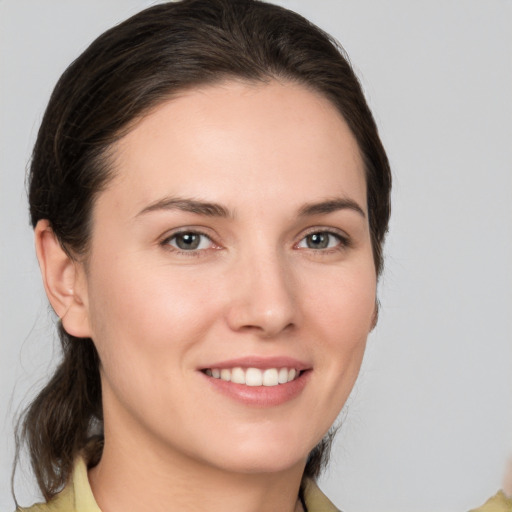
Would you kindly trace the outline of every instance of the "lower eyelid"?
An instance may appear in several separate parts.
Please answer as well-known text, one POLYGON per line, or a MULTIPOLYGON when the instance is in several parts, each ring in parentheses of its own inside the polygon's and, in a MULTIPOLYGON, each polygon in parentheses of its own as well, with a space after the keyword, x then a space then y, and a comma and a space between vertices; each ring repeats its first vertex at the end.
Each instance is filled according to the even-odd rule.
POLYGON ((164 238, 159 244, 163 247, 169 247, 178 252, 186 253, 190 254, 208 250, 208 249, 217 247, 217 245, 210 236, 205 233, 190 229, 192 230, 182 230, 174 233, 164 238), (185 235, 187 234, 191 234, 206 238, 210 247, 193 249, 188 250, 182 249, 171 243, 174 240, 181 235, 185 235))
MULTIPOLYGON (((194 255, 198 256, 211 249, 220 249, 221 247, 207 234, 203 232, 191 229, 189 230, 181 230, 170 235, 161 240, 159 243, 162 247, 178 254, 182 254, 188 256, 194 255), (182 249, 171 243, 178 235, 191 234, 198 235, 207 239, 208 241, 208 247, 192 249, 182 249)), ((337 250, 341 250, 350 246, 351 242, 350 238, 346 235, 333 231, 318 229, 305 234, 295 245, 296 248, 302 248, 317 252, 333 252, 337 250), (300 244, 309 236, 310 236, 315 234, 326 234, 335 238, 338 243, 332 247, 321 248, 299 247, 300 244)))
POLYGON ((316 234, 325 234, 334 237, 339 243, 334 247, 329 247, 322 249, 315 249, 307 247, 305 248, 307 249, 320 252, 326 252, 330 250, 335 250, 338 248, 345 248, 350 246, 350 238, 347 236, 340 233, 328 230, 318 229, 305 234, 299 241, 296 245, 296 247, 300 245, 307 237, 316 234))

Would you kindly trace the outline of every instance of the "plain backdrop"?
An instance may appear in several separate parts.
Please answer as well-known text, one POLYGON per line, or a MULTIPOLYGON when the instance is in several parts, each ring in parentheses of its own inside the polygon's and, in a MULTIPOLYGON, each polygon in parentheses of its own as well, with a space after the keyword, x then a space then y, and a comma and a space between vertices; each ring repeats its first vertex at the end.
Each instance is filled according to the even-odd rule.
MULTIPOLYGON (((280 0, 281 4, 301 13, 338 38, 348 52, 373 109, 392 164, 394 179, 392 224, 386 248, 386 270, 380 285, 381 311, 379 325, 371 337, 362 373, 343 416, 344 420, 334 448, 331 467, 321 481, 322 488, 341 509, 352 512, 411 512, 462 511, 479 505, 500 487, 506 459, 512 452, 512 2, 508 0, 387 0, 280 0)), ((11 425, 18 409, 46 379, 58 355, 51 316, 40 282, 28 220, 24 183, 25 171, 41 117, 55 82, 66 67, 100 32, 154 2, 138 0, 0 0, 0 511, 15 509, 10 494, 10 474, 14 445, 11 425)), ((17 481, 18 500, 24 505, 38 498, 28 470, 22 466, 17 481)))

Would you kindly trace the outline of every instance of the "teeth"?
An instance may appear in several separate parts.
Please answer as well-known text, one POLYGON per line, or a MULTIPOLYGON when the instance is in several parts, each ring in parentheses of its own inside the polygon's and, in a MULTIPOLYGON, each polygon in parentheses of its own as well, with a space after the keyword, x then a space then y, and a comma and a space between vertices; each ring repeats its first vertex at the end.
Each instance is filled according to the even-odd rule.
POLYGON ((235 367, 231 369, 221 369, 213 368, 204 370, 206 374, 211 377, 238 384, 242 384, 253 387, 265 386, 270 387, 291 382, 299 376, 300 372, 293 368, 271 368, 263 370, 256 368, 250 368, 244 369, 240 367, 235 367))
POLYGON ((220 378, 225 381, 229 381, 228 382, 231 380, 231 370, 227 369, 222 369, 220 372, 220 378))
POLYGON ((245 384, 248 386, 261 386, 263 382, 263 372, 260 370, 256 368, 248 368, 246 372, 245 379, 245 384))
POLYGON ((278 370, 276 369, 268 369, 263 372, 263 385, 266 386, 274 386, 278 385, 278 370))
POLYGON ((239 367, 236 367, 231 370, 231 381, 235 383, 241 384, 245 384, 245 373, 243 369, 239 367))
POLYGON ((288 382, 288 376, 289 372, 287 368, 281 368, 278 373, 278 380, 279 384, 283 384, 288 382))

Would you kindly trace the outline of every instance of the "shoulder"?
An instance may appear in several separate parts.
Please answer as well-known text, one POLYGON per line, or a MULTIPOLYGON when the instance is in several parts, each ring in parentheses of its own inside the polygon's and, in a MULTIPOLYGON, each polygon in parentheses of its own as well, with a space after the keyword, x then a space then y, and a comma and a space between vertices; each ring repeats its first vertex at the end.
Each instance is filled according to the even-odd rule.
POLYGON ((471 510, 470 512, 512 512, 512 498, 505 495, 503 491, 500 491, 494 496, 489 499, 485 504, 480 507, 476 509, 471 510))
POLYGON ((29 507, 20 507, 16 509, 16 512, 75 512, 76 510, 73 503, 66 500, 63 500, 58 497, 54 499, 47 503, 41 503, 35 504, 29 507))
POLYGON ((15 512, 51 512, 59 510, 60 509, 55 509, 55 507, 50 503, 39 503, 29 507, 18 507, 15 512))
POLYGON ((101 512, 94 499, 92 491, 89 484, 87 473, 87 467, 84 458, 80 456, 76 459, 71 477, 69 481, 62 491, 57 494, 47 503, 39 503, 27 508, 19 507, 15 512, 101 512))
POLYGON ((18 507, 15 512, 76 512, 77 510, 74 497, 74 491, 72 486, 68 485, 61 492, 56 495, 47 503, 38 503, 28 507, 18 507))
POLYGON ((61 500, 57 499, 58 500, 53 500, 47 503, 41 503, 35 504, 29 507, 20 507, 16 509, 16 512, 75 512, 75 509, 72 504, 66 503, 61 500))

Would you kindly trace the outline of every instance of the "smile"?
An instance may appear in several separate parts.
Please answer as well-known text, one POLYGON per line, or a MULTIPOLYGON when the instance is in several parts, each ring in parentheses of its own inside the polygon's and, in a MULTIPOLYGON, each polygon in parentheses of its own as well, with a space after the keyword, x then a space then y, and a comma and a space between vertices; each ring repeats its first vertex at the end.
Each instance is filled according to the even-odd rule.
POLYGON ((311 379, 313 368, 311 363, 285 356, 269 357, 248 356, 222 361, 212 362, 197 369, 211 389, 245 406, 262 407, 271 407, 285 404, 299 397, 303 389, 311 379))
POLYGON ((261 369, 253 367, 246 368, 237 367, 231 368, 209 368, 204 370, 204 373, 210 377, 228 382, 254 387, 264 386, 271 387, 292 382, 300 376, 301 372, 294 368, 280 367, 282 368, 271 368, 261 369))

